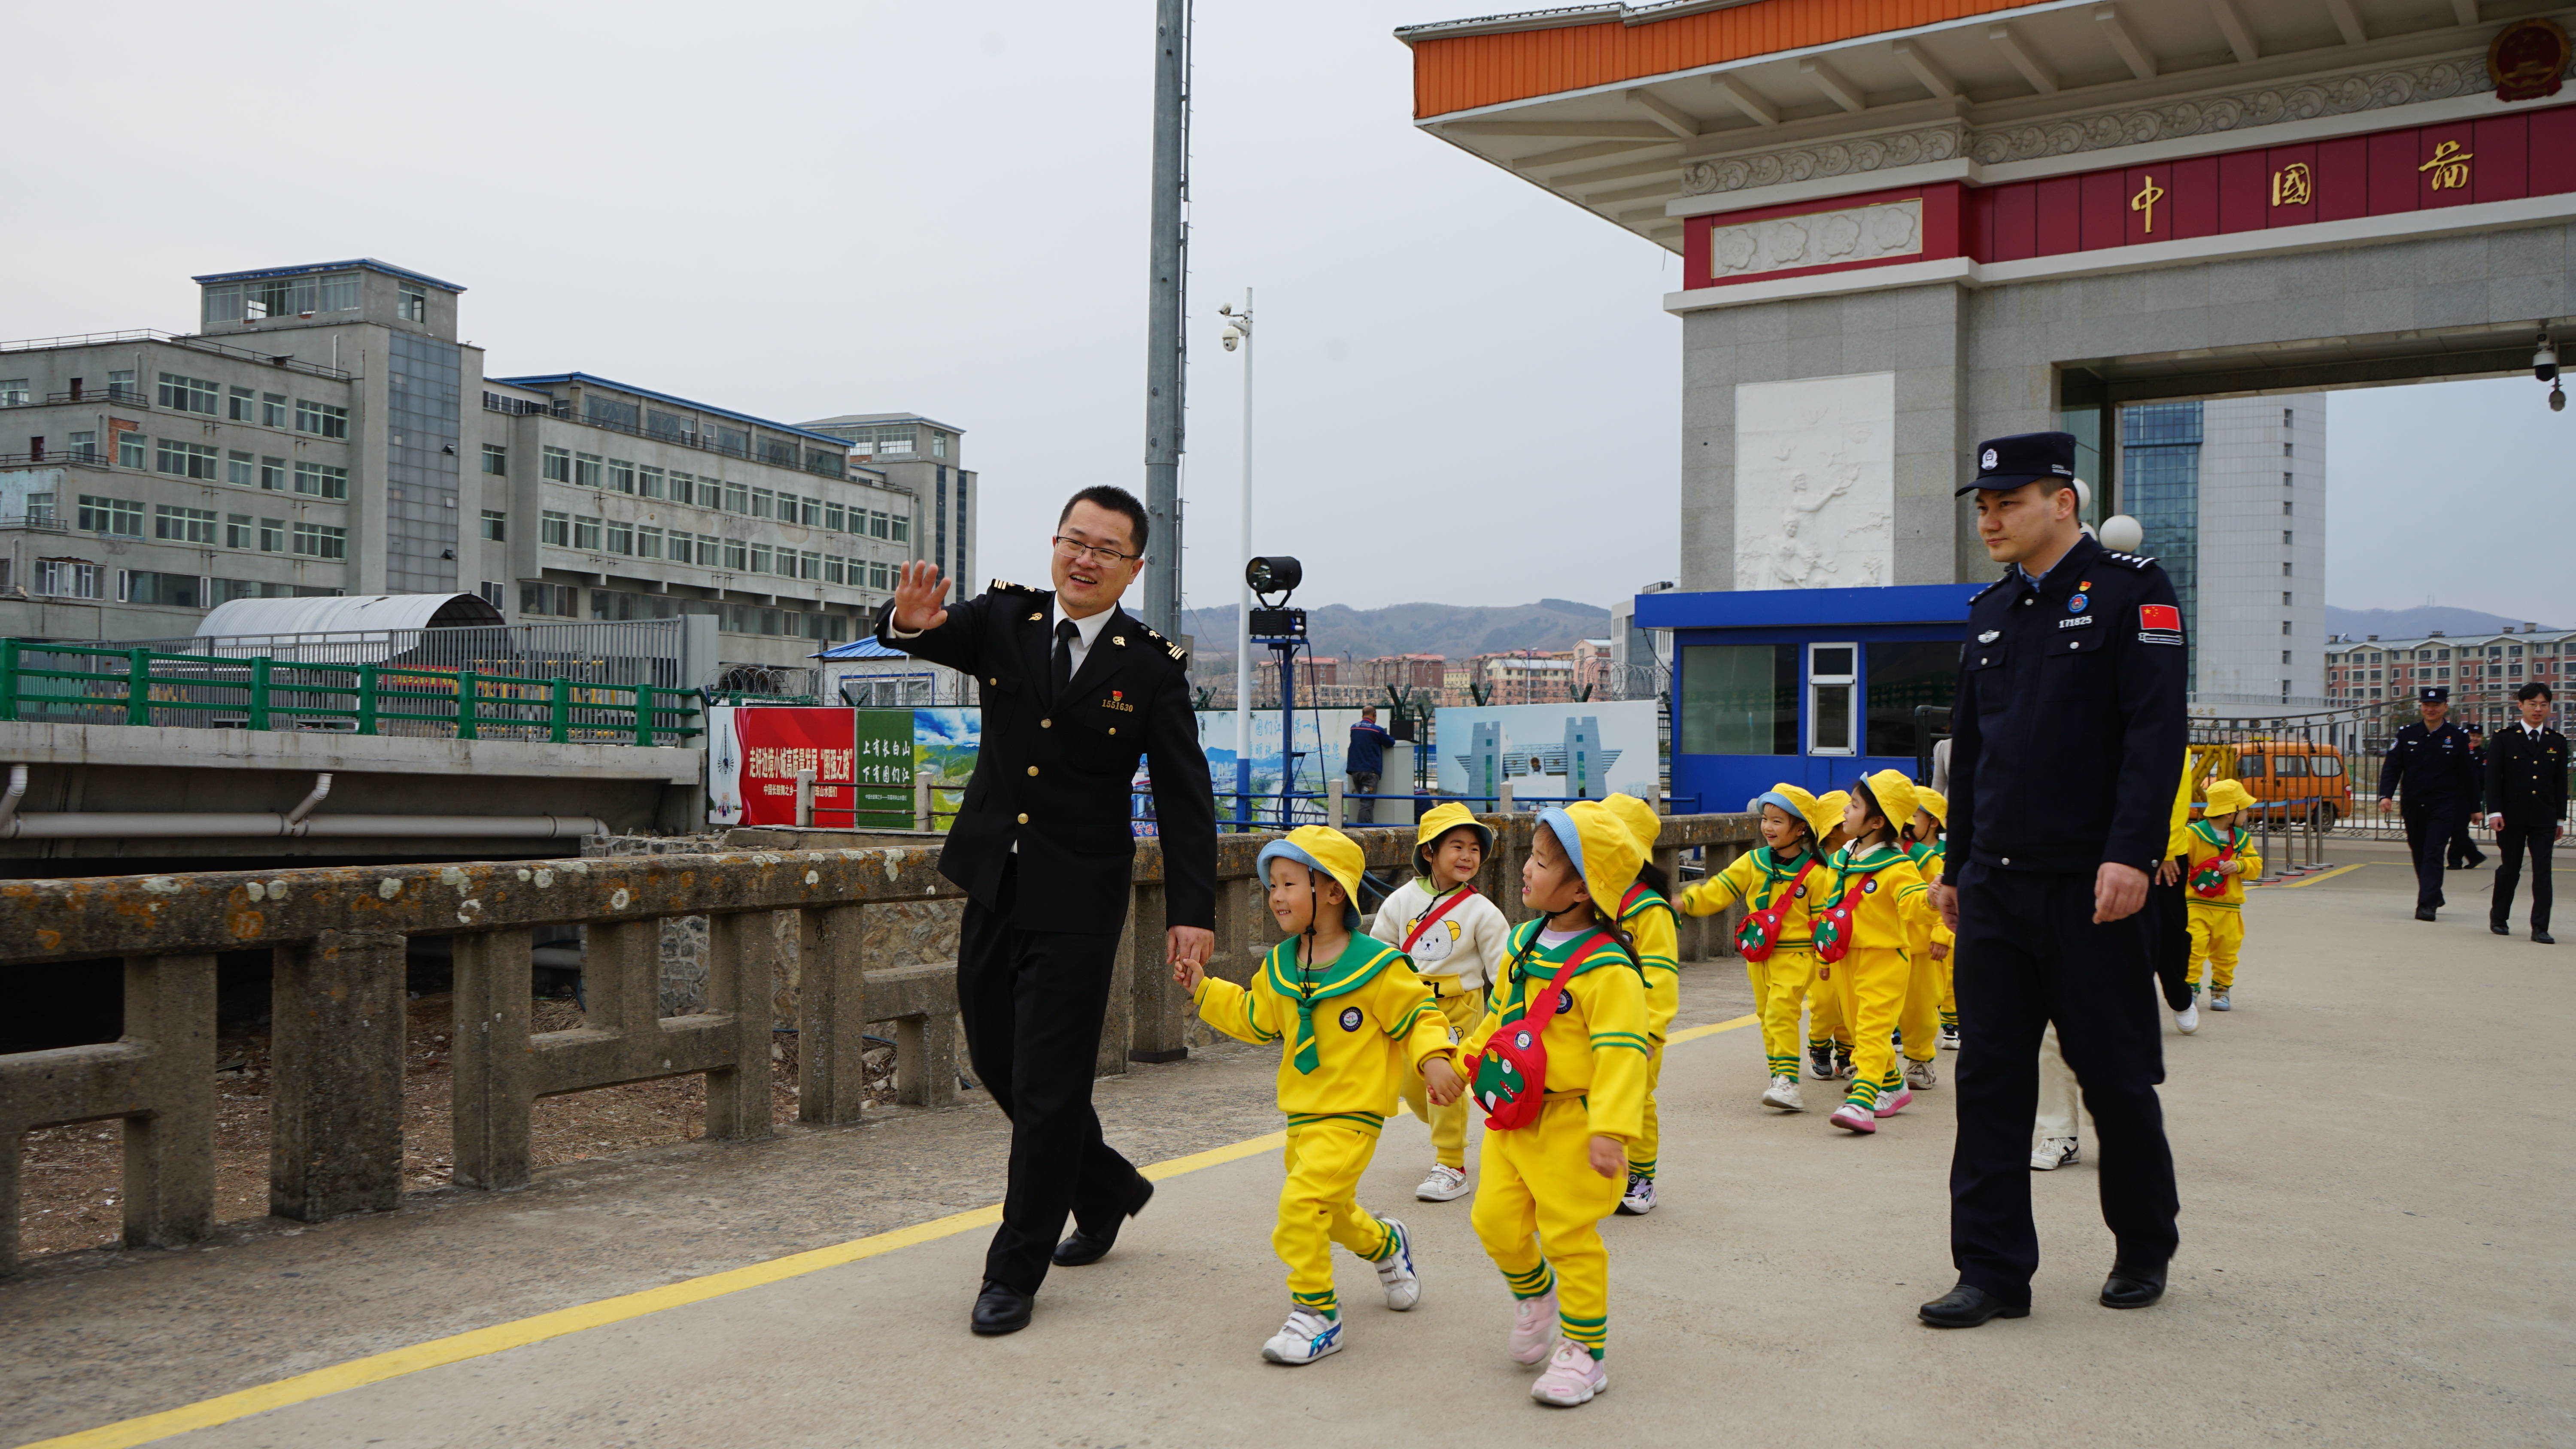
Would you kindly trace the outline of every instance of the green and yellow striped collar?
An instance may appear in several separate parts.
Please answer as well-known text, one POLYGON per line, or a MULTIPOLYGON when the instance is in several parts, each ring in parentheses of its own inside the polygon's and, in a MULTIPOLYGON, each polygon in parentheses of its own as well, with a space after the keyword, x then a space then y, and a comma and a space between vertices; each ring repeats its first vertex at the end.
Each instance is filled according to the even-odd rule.
POLYGON ((1356 932, 1337 959, 1319 968, 1301 968, 1295 960, 1301 937, 1290 937, 1273 948, 1266 960, 1266 970, 1275 992, 1291 1000, 1319 1001, 1338 997, 1364 987, 1394 961, 1405 958, 1399 947, 1356 932))

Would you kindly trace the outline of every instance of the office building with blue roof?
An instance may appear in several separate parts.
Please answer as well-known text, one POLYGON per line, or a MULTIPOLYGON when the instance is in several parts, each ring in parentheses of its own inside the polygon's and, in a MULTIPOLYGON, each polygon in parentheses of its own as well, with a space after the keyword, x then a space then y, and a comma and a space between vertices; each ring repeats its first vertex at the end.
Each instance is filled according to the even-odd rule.
POLYGON ((876 464, 845 428, 823 431, 578 370, 491 376, 481 348, 459 340, 460 284, 370 258, 201 274, 197 331, 141 330, 0 344, 0 635, 109 640, 187 635, 207 609, 236 597, 475 592, 518 621, 716 615, 729 661, 785 666, 862 633, 902 561, 940 551, 960 573, 971 526, 958 429, 917 419, 937 441, 936 501, 915 487, 909 458, 876 464))

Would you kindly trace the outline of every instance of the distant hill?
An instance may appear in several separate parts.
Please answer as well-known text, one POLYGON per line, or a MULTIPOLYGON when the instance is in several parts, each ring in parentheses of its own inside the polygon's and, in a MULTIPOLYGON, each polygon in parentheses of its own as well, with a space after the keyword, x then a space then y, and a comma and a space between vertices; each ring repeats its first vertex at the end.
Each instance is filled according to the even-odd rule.
MULTIPOLYGON (((1514 606, 1459 606, 1416 602, 1363 611, 1336 604, 1313 608, 1308 629, 1317 655, 1360 659, 1404 653, 1432 653, 1454 658, 1521 649, 1552 651, 1571 649, 1579 639, 1607 637, 1612 617, 1607 608, 1560 599, 1543 599, 1533 604, 1514 606)), ((1231 656, 1237 628, 1235 605, 1188 610, 1186 628, 1194 635, 1199 657, 1231 656)))
MULTIPOLYGON (((2438 630, 2450 636, 2496 633, 2508 628, 2519 629, 2523 621, 2464 608, 2445 606, 2424 606, 2400 610, 2350 610, 2328 605, 2325 610, 2325 629, 2331 635, 2347 634, 2357 639, 2376 634, 2385 639, 2417 638, 2438 630)), ((2541 620, 2543 628, 2560 627, 2541 620)))

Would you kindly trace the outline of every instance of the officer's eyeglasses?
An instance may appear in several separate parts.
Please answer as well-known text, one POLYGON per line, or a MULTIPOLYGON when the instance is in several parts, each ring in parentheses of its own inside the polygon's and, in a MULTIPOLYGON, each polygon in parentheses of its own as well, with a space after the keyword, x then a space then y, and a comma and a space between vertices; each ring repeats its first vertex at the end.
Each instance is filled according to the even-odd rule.
POLYGON ((1141 558, 1141 554, 1129 554, 1105 547, 1088 545, 1064 535, 1056 535, 1052 540, 1057 552, 1068 560, 1089 560, 1101 563, 1131 562, 1141 558))

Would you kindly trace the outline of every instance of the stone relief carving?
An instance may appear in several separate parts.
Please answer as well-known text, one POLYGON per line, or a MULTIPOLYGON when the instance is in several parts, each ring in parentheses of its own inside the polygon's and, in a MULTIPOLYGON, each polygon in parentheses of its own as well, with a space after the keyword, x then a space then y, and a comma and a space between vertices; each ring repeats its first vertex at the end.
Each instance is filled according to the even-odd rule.
POLYGON ((1922 250, 1921 202, 1910 200, 1897 204, 1842 209, 1716 228, 1711 232, 1710 272, 1713 278, 1742 278, 1790 268, 1917 254, 1922 250))
POLYGON ((1964 126, 1955 123, 1858 140, 1691 163, 1683 171, 1684 194, 1710 194, 1945 160, 1962 153, 1966 138, 1964 126))
POLYGON ((1979 131, 1969 146, 1969 154, 1981 164, 2037 159, 2126 145, 2260 127, 2328 115, 2347 114, 2448 98, 2489 87, 2482 63, 2472 60, 2449 60, 2153 106, 2110 110, 2038 124, 1979 131))
POLYGON ((1735 587, 1742 590, 1878 585, 1891 576, 1893 557, 1893 373, 1740 385, 1737 389, 1735 587))
POLYGON ((1952 124, 1864 139, 1692 162, 1684 168, 1682 190, 1685 195, 1716 194, 1943 160, 1964 154, 1985 165, 2044 158, 2445 99, 2490 88, 2482 59, 2464 57, 2154 105, 2121 107, 2044 122, 1974 131, 1952 124))

